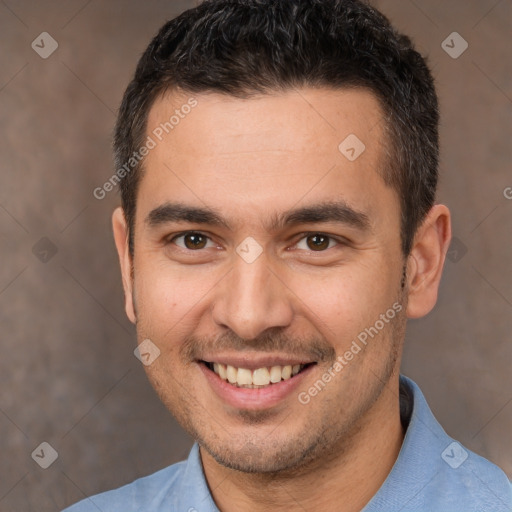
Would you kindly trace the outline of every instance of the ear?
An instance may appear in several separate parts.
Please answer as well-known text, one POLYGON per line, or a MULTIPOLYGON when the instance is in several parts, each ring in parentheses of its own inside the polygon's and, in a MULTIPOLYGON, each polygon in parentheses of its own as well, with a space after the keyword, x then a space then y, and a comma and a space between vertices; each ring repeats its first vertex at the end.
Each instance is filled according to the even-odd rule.
POLYGON ((451 239, 451 223, 450 212, 446 206, 439 204, 432 207, 424 221, 416 233, 407 266, 408 295, 407 318, 419 318, 424 316, 432 310, 437 300, 439 286, 446 255, 451 239))
POLYGON ((132 323, 136 323, 136 317, 133 304, 133 287, 131 271, 132 269, 132 259, 129 250, 128 238, 129 232, 122 207, 117 207, 113 213, 112 217, 112 221, 114 238, 120 262, 123 286, 125 295, 125 310, 128 317, 132 323))

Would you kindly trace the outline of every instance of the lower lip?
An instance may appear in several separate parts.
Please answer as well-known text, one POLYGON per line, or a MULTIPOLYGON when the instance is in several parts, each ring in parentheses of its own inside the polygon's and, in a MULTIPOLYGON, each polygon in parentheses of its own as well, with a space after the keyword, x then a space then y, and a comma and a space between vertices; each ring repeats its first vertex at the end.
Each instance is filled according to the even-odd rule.
POLYGON ((300 385, 311 371, 315 365, 310 365, 302 371, 289 379, 280 381, 279 383, 271 384, 263 388, 243 388, 232 385, 220 378, 216 373, 212 371, 203 363, 197 363, 214 392, 226 403, 234 408, 241 409, 259 410, 271 408, 277 405, 286 398, 290 396, 300 385))

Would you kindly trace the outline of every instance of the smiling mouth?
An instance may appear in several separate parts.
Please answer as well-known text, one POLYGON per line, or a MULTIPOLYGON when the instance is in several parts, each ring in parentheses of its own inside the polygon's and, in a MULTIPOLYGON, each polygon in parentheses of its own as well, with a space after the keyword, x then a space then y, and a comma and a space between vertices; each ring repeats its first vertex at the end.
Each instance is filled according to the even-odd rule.
POLYGON ((221 363, 204 361, 199 361, 204 365, 221 379, 235 387, 246 388, 263 388, 277 384, 281 382, 292 378, 299 374, 307 368, 317 363, 314 362, 303 364, 263 367, 252 370, 245 368, 239 368, 221 363))

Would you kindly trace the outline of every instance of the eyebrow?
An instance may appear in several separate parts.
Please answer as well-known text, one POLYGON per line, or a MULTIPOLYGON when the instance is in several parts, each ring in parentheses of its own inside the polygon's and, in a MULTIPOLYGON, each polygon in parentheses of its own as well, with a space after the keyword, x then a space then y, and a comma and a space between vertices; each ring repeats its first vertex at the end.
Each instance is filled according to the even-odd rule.
MULTIPOLYGON (((371 225, 368 215, 363 212, 355 210, 342 200, 321 203, 294 209, 278 214, 274 213, 270 218, 268 229, 273 232, 285 227, 303 224, 334 222, 344 224, 362 231, 368 231, 371 225)), ((232 230, 232 226, 219 212, 212 208, 192 206, 181 203, 168 202, 153 209, 147 216, 145 221, 148 226, 153 228, 170 222, 185 222, 223 227, 232 230)))

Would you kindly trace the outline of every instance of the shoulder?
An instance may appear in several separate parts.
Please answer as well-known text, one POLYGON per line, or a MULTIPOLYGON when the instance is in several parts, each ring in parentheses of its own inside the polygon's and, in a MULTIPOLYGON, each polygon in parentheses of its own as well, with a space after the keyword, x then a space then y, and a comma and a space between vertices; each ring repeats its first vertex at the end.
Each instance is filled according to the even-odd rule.
POLYGON ((441 466, 442 470, 436 476, 436 485, 431 487, 431 496, 426 495, 427 501, 434 502, 439 501, 450 506, 452 510, 477 511, 510 512, 512 508, 512 484, 503 470, 493 463, 459 444, 455 440, 443 451, 443 457, 447 463, 441 466))
POLYGON ((150 475, 138 479, 122 487, 89 497, 65 509, 61 512, 96 512, 100 510, 103 512, 134 512, 138 511, 151 512, 151 502, 154 502, 157 497, 163 494, 170 495, 179 484, 184 470, 186 466, 186 461, 181 461, 158 471, 150 475))
POLYGON ((433 415, 419 387, 411 379, 401 376, 401 384, 404 402, 409 402, 409 406, 401 409, 408 409, 410 421, 393 481, 395 487, 407 500, 410 510, 442 510, 446 512, 512 512, 512 485, 504 471, 495 464, 467 448, 447 434, 433 415), (403 485, 404 480, 408 485, 403 485))

